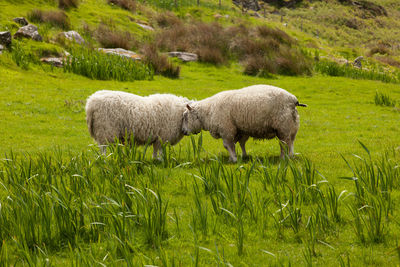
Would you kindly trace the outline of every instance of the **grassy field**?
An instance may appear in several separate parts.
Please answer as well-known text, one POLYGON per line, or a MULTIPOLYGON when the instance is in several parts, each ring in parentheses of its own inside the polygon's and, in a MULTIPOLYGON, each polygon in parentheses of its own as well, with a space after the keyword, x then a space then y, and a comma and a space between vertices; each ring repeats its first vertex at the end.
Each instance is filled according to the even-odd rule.
MULTIPOLYGON (((169 79, 158 76, 152 81, 119 82, 90 80, 76 75, 34 66, 28 72, 16 67, 10 59, 2 56, 0 69, 1 143, 1 213, 2 261, 10 264, 26 262, 55 265, 73 262, 78 265, 96 264, 117 265, 121 262, 128 265, 147 264, 170 266, 230 264, 234 265, 311 264, 336 266, 340 264, 391 265, 398 264, 396 235, 399 231, 397 206, 399 202, 398 179, 400 115, 397 107, 375 106, 374 98, 377 91, 388 95, 395 100, 400 100, 400 86, 378 82, 319 76, 307 77, 281 77, 266 79, 241 75, 240 66, 218 67, 195 63, 182 65, 181 79, 169 79), (185 138, 175 147, 167 147, 166 157, 160 162, 154 162, 143 147, 133 150, 117 148, 109 157, 100 156, 87 131, 84 109, 85 98, 100 89, 122 90, 141 95, 166 92, 186 96, 193 99, 202 99, 222 90, 237 88, 260 83, 279 86, 293 93, 309 107, 300 109, 301 125, 295 144, 296 160, 288 162, 279 159, 279 146, 277 140, 248 142, 248 153, 252 156, 250 160, 233 164, 227 163, 228 155, 220 140, 212 139, 207 132, 200 137, 185 138), (361 166, 361 161, 351 155, 356 154, 368 159, 368 155, 358 141, 366 145, 371 152, 372 162, 367 162, 375 171, 377 194, 365 184, 366 195, 360 196, 353 181, 339 179, 354 176, 342 156, 353 166, 361 166), (379 238, 369 237, 369 223, 374 217, 360 208, 369 205, 375 210, 374 198, 384 200, 378 234, 379 238), (389 201, 381 191, 383 175, 377 172, 381 167, 393 178, 389 201), (338 219, 329 211, 329 191, 335 189, 338 219), (200 152, 191 142, 202 140, 200 152), (357 231, 358 227, 364 231, 364 239, 357 231), (361 198, 364 205, 353 207, 361 198), (361 219, 361 226, 357 226, 357 218, 361 219), (387 151, 387 158, 381 159, 387 151)), ((366 169, 358 176, 367 175, 366 169)))
MULTIPOLYGON (((361 79, 325 76, 323 71, 312 71, 312 75, 298 77, 274 75, 269 78, 243 75, 244 66, 231 58, 228 63, 217 66, 205 63, 173 63, 180 66, 180 77, 172 80, 156 74, 153 78, 128 82, 94 80, 37 62, 39 54, 50 51, 56 54, 69 47, 48 42, 61 30, 42 22, 38 27, 46 42, 21 41, 17 44, 27 53, 35 53, 33 60, 26 54, 18 62, 16 46, 0 55, 0 252, 0 266, 217 266, 398 266, 400 262, 399 232, 400 172, 400 89, 398 72, 374 61, 379 53, 367 58, 364 70, 319 63, 320 68, 333 67, 329 71, 361 79), (120 144, 109 147, 107 155, 102 155, 87 131, 84 108, 87 97, 99 90, 120 90, 144 96, 155 93, 170 93, 200 100, 223 90, 236 89, 255 84, 270 84, 286 89, 309 107, 298 107, 301 122, 295 143, 295 159, 281 159, 278 140, 250 140, 247 144, 248 159, 239 158, 237 164, 228 163, 229 156, 220 140, 213 139, 207 132, 185 138, 174 147, 165 145, 162 160, 151 159, 151 147, 131 147, 120 144), (367 79, 385 80, 389 83, 367 79)), ((222 1, 221 10, 216 2, 203 0, 198 8, 194 1, 179 1, 181 8, 171 8, 179 18, 189 23, 198 20, 209 22, 217 20, 215 14, 230 15, 218 20, 223 25, 248 24, 276 26, 288 32, 307 53, 352 59, 373 49, 379 41, 390 42, 387 57, 398 58, 395 22, 400 10, 394 7, 395 0, 375 1, 388 9, 389 16, 343 21, 332 10, 352 16, 362 12, 334 2, 311 2, 298 9, 282 9, 264 19, 257 19, 231 8, 230 1, 222 1), (359 25, 358 31, 342 25, 350 22, 359 25), (326 31, 315 34, 322 24, 326 31)), ((129 31, 140 42, 152 37, 133 22, 145 22, 155 26, 155 15, 167 1, 147 1, 133 13, 101 0, 81 0, 79 8, 67 10, 72 29, 84 32, 84 22, 93 29, 106 20, 120 31, 129 31)), ((0 30, 18 30, 10 18, 25 15, 38 6, 45 10, 58 10, 53 0, 7 1, 0 2, 0 30)), ((99 46, 95 38, 90 45, 99 46)))

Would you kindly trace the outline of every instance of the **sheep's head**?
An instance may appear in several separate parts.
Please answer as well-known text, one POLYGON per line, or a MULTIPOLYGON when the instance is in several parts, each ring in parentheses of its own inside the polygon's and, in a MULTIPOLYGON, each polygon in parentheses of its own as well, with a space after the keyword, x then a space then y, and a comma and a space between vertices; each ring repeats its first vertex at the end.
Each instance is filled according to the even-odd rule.
POLYGON ((186 106, 187 109, 184 111, 183 116, 182 131, 184 135, 195 134, 199 133, 202 129, 202 125, 196 110, 188 104, 186 106))

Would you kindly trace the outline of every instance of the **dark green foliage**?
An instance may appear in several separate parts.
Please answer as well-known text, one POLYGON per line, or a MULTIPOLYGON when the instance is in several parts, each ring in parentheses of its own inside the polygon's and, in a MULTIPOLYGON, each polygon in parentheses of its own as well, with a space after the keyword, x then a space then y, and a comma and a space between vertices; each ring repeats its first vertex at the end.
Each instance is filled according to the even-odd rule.
POLYGON ((383 93, 379 93, 378 90, 375 95, 375 96, 374 100, 376 105, 381 106, 385 106, 394 107, 396 105, 396 101, 391 98, 390 96, 383 93))
POLYGON ((399 76, 400 78, 400 73, 395 73, 391 75, 382 71, 373 70, 366 70, 354 67, 352 65, 348 64, 341 65, 338 63, 331 61, 321 60, 315 63, 315 71, 325 74, 329 76, 335 76, 346 77, 356 79, 376 80, 381 81, 387 83, 399 83, 400 81, 399 76))
POLYGON ((64 60, 64 71, 71 72, 88 77, 92 79, 105 80, 131 81, 138 80, 151 80, 153 77, 153 70, 147 65, 141 62, 115 55, 111 55, 90 49, 80 48, 76 48, 71 51, 71 56, 70 56, 64 60))

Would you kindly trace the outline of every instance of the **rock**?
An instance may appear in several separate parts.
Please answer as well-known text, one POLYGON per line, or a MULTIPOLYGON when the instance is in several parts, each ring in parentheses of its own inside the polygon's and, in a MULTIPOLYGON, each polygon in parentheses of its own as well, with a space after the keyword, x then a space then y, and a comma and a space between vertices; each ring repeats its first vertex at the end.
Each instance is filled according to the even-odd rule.
POLYGON ((31 24, 29 24, 27 25, 22 27, 14 34, 14 38, 19 38, 23 37, 26 38, 30 38, 36 41, 41 41, 43 40, 42 36, 38 33, 38 29, 35 25, 31 24))
POLYGON ((357 57, 354 61, 353 64, 353 66, 354 66, 358 68, 362 68, 362 60, 365 58, 362 56, 357 57))
POLYGON ((244 9, 247 10, 259 11, 261 9, 259 5, 257 0, 233 0, 233 3, 239 7, 244 9))
POLYGON ((23 17, 17 17, 12 20, 22 26, 25 26, 29 24, 29 22, 23 17))
POLYGON ((137 25, 146 30, 154 31, 154 28, 148 25, 143 24, 139 23, 136 23, 137 25))
POLYGON ((71 41, 74 41, 79 44, 84 44, 85 42, 84 40, 78 32, 74 31, 67 31, 69 32, 64 32, 60 33, 60 37, 61 36, 71 41))
POLYGON ((11 44, 12 39, 11 38, 11 33, 8 31, 4 31, 6 32, 0 32, 0 44, 6 46, 10 46, 11 44))
POLYGON ((257 18, 262 18, 262 17, 258 12, 254 12, 254 13, 250 15, 253 16, 257 18))
POLYGON ((218 13, 216 14, 215 14, 212 16, 216 19, 223 18, 228 19, 229 17, 229 15, 222 15, 218 13))
POLYGON ((127 50, 120 48, 107 49, 105 48, 98 48, 98 50, 107 54, 111 54, 116 55, 134 60, 141 60, 141 56, 136 53, 132 51, 127 50))
POLYGON ((63 58, 49 57, 47 58, 41 58, 40 61, 45 63, 50 64, 56 67, 60 67, 59 68, 63 67, 63 58))
POLYGON ((187 62, 196 61, 198 60, 198 58, 197 54, 185 52, 181 52, 176 51, 172 52, 168 52, 168 56, 172 57, 176 57, 183 61, 183 62, 187 62))

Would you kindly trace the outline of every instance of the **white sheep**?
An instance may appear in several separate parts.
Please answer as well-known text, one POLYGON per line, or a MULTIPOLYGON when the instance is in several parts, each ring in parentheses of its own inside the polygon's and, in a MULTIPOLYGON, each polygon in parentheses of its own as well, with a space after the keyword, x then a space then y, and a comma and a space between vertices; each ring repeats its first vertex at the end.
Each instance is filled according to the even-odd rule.
POLYGON ((182 127, 182 119, 186 104, 191 102, 186 98, 177 96, 170 94, 156 94, 144 97, 120 91, 114 91, 102 90, 94 93, 87 99, 86 108, 86 119, 89 131, 91 135, 98 143, 103 153, 106 152, 106 144, 114 142, 116 138, 123 141, 126 136, 133 134, 134 140, 136 144, 141 145, 148 143, 153 145, 153 158, 157 157, 157 154, 161 147, 161 143, 169 142, 172 146, 183 138, 182 127))
POLYGON ((203 100, 188 104, 183 116, 182 132, 186 135, 193 133, 197 134, 203 129, 209 131, 214 138, 222 138, 224 147, 229 151, 231 162, 236 162, 237 158, 235 150, 235 143, 239 141, 242 151, 243 157, 247 156, 245 148, 245 144, 249 137, 253 137, 259 139, 270 139, 276 137, 280 140, 281 150, 281 157, 284 157, 284 146, 282 142, 288 146, 290 155, 294 154, 293 144, 299 127, 299 117, 296 106, 308 106, 299 103, 296 97, 285 90, 280 88, 268 85, 256 85, 237 90, 224 91, 203 100))

